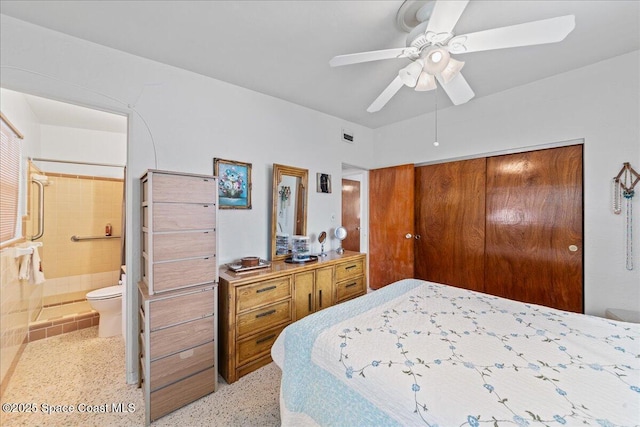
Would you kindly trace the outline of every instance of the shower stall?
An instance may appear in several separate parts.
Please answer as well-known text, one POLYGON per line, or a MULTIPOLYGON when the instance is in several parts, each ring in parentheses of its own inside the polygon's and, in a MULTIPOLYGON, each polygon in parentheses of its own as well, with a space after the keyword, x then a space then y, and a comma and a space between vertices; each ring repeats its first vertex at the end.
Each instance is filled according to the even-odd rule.
POLYGON ((43 243, 40 249, 42 270, 46 278, 42 291, 42 306, 29 326, 29 341, 98 324, 97 313, 93 312, 85 298, 86 294, 92 290, 118 284, 123 272, 124 234, 124 166, 110 164, 66 161, 53 159, 31 158, 29 164, 29 174, 30 190, 26 233, 32 241, 43 243), (59 171, 66 170, 58 165, 73 165, 73 173, 59 171), (58 164, 56 169, 52 164, 58 164))

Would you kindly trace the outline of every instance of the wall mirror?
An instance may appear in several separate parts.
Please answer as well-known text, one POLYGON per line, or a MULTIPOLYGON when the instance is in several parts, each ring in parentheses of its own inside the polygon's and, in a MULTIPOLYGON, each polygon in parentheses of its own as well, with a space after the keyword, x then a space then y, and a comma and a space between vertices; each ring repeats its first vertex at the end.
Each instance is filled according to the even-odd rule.
POLYGON ((293 235, 306 235, 307 223, 308 170, 279 164, 273 164, 273 198, 271 248, 271 257, 272 261, 284 259, 290 256, 289 243, 293 235))

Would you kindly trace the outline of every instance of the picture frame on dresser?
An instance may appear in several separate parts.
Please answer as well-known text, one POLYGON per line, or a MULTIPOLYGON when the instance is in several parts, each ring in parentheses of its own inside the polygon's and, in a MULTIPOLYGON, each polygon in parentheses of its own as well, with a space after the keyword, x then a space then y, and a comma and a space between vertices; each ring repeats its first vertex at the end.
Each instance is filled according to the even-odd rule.
POLYGON ((251 176, 252 164, 244 162, 214 158, 214 174, 218 179, 218 194, 219 198, 218 209, 252 209, 251 198, 252 187, 251 176))

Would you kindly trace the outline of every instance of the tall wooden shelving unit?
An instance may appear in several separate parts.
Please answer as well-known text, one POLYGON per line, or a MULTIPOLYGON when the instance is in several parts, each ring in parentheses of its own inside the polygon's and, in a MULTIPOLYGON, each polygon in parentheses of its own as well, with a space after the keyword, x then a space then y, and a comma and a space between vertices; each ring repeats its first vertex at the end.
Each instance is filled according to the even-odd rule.
POLYGON ((188 174, 156 170, 149 170, 141 177, 142 221, 141 246, 142 279, 139 283, 140 376, 144 394, 147 425, 165 415, 216 390, 217 386, 218 276, 217 245, 217 179, 213 176, 188 174))

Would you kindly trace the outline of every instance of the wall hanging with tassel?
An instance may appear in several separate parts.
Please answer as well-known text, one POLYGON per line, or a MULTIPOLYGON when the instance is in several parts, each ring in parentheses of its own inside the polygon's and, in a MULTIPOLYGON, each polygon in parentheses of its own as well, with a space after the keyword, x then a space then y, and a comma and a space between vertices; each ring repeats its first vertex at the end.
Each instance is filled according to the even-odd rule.
POLYGON ((626 202, 626 266, 627 270, 633 270, 633 248, 632 243, 633 223, 632 200, 635 193, 634 188, 640 180, 640 175, 631 167, 630 163, 626 162, 618 174, 612 181, 612 194, 613 200, 612 204, 613 214, 620 214, 622 211, 622 206, 623 198, 626 202))

